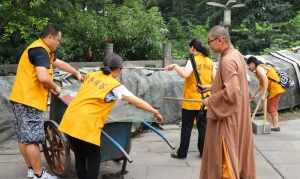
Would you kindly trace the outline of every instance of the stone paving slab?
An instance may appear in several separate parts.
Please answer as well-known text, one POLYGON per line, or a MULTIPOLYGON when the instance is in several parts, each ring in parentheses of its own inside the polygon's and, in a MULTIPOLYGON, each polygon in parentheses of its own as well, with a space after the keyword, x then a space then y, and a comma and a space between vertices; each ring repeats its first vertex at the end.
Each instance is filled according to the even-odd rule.
POLYGON ((281 165, 283 164, 277 164, 279 165, 275 165, 280 169, 280 171, 283 175, 285 179, 299 179, 300 177, 300 164, 294 164, 288 165, 290 164, 281 165))
POLYGON ((257 151, 256 153, 256 165, 257 175, 257 179, 281 179, 280 175, 277 174, 274 170, 264 159, 257 151))
POLYGON ((300 120, 291 120, 287 121, 284 121, 280 123, 281 128, 281 132, 273 132, 268 135, 256 135, 255 140, 256 145, 261 152, 267 159, 271 164, 277 171, 279 173, 284 177, 281 178, 290 179, 296 179, 300 178, 300 154, 299 156, 300 148, 300 120))
MULTIPOLYGON (((153 142, 147 142, 149 141, 153 141, 156 136, 152 133, 146 133, 142 134, 141 138, 135 139, 133 142, 133 146, 137 146, 132 148, 131 155, 135 161, 133 163, 128 165, 129 174, 125 175, 125 179, 170 179, 168 178, 177 179, 198 179, 199 177, 201 161, 198 155, 196 147, 196 142, 197 132, 193 131, 190 147, 190 151, 186 160, 178 160, 170 158, 170 153, 169 153, 166 145, 160 140, 153 142), (142 146, 142 150, 138 149, 142 146)), ((256 153, 257 171, 258 179, 279 179, 281 178, 264 159, 257 151, 256 153)), ((179 137, 179 133, 178 129, 176 133, 173 132, 170 137, 169 131, 165 132, 167 137, 169 137, 174 144, 178 143, 179 137)))
MULTIPOLYGON (((192 134, 189 154, 187 160, 178 160, 170 158, 170 148, 155 134, 151 132, 146 132, 132 139, 132 148, 130 155, 135 161, 127 166, 128 174, 124 176, 124 179, 198 179, 200 170, 201 161, 198 155, 196 144, 197 133, 195 129, 192 134)), ((299 153, 300 149, 300 119, 293 121, 288 121, 281 123, 282 132, 277 133, 273 133, 266 135, 259 135, 255 136, 255 143, 259 151, 256 152, 257 179, 278 179, 282 178, 289 179, 295 179, 300 178, 300 157, 299 153), (281 173, 284 177, 280 177, 281 173)), ((0 179, 19 179, 24 178, 26 171, 23 160, 19 153, 15 142, 10 141, 4 146, 0 146, 0 179)), ((163 132, 166 136, 174 145, 178 145, 179 141, 180 130, 178 126, 167 126, 163 132)), ((101 164, 101 173, 113 173, 121 170, 121 164, 109 161, 101 164)), ((71 173, 66 179, 72 179, 76 178, 74 174, 74 168, 71 173)), ((43 165, 46 165, 44 158, 43 165)), ((116 179, 114 178, 104 178, 107 179, 116 179)))

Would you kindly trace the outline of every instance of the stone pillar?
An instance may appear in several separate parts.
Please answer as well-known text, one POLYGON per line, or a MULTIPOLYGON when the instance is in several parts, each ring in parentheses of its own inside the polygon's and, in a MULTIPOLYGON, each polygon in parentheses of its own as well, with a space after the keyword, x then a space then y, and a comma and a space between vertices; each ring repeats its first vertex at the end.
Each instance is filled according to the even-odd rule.
POLYGON ((105 51, 104 52, 104 56, 106 56, 108 54, 113 53, 113 43, 106 43, 105 51))
POLYGON ((165 43, 163 46, 163 53, 164 53, 162 65, 163 67, 169 64, 172 59, 171 48, 171 44, 169 43, 165 43))
POLYGON ((229 32, 229 28, 231 25, 231 9, 230 8, 226 8, 224 11, 223 24, 227 29, 229 32))

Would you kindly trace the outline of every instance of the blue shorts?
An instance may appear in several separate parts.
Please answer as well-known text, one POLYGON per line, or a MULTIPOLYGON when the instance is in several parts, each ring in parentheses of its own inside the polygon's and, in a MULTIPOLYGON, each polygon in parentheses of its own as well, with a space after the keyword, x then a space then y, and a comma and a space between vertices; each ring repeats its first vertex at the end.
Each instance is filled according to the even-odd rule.
POLYGON ((45 141, 44 124, 44 112, 39 110, 32 107, 17 103, 12 103, 12 106, 13 112, 15 116, 15 127, 17 138, 19 143, 28 144, 40 144, 44 142, 45 141))

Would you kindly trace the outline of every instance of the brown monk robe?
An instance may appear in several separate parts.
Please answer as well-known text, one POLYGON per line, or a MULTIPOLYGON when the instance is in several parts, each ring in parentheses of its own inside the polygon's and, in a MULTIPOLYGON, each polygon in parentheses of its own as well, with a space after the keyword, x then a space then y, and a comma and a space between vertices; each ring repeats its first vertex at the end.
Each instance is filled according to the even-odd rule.
POLYGON ((250 114, 248 84, 246 76, 246 66, 243 55, 231 45, 229 33, 223 26, 215 26, 209 31, 208 38, 208 43, 211 49, 221 55, 218 71, 215 79, 212 85, 212 93, 210 97, 205 99, 203 103, 208 107, 207 112, 208 123, 207 124, 206 138, 204 148, 204 155, 202 161, 201 168, 200 179, 256 179, 255 158, 250 114))

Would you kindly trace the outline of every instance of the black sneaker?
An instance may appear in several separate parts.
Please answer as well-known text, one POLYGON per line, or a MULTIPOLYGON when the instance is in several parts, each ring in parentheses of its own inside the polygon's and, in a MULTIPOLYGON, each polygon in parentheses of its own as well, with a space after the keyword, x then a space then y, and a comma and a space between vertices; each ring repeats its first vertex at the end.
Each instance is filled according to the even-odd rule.
POLYGON ((271 128, 271 131, 278 132, 280 132, 280 127, 275 127, 277 128, 271 128))
POLYGON ((179 156, 178 154, 174 153, 172 153, 171 156, 172 158, 179 159, 185 159, 186 157, 179 156))

